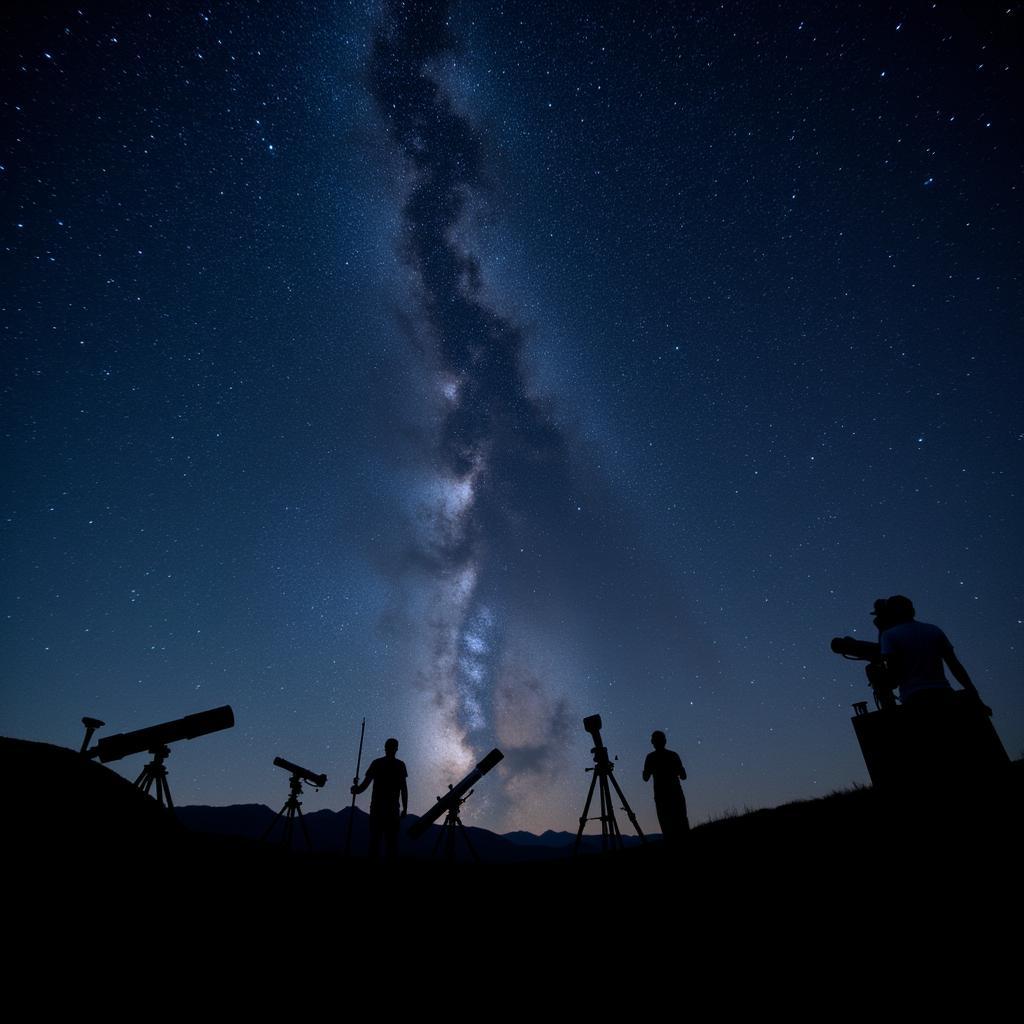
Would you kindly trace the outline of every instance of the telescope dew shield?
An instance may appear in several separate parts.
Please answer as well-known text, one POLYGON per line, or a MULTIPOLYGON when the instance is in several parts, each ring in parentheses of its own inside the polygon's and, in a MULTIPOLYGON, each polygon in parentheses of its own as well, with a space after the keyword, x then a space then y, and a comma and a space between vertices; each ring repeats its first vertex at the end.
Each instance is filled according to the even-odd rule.
POLYGON ((231 707, 226 705, 221 707, 189 715, 179 719, 127 733, 118 734, 100 739, 94 749, 94 754, 103 763, 118 760, 132 754, 233 727, 234 717, 231 707))
POLYGON ((500 750, 495 748, 462 780, 450 789, 436 804, 408 829, 410 839, 417 839, 426 832, 429 827, 433 823, 453 806, 457 806, 460 797, 471 789, 476 783, 505 757, 500 750))

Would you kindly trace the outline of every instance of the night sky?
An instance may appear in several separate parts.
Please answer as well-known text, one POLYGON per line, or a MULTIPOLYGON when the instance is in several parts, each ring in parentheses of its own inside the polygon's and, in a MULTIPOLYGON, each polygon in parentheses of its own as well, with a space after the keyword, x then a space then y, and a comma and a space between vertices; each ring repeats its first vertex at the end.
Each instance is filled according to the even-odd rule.
MULTIPOLYGON (((421 811, 495 744, 507 756, 464 808, 465 821, 501 829, 575 829, 590 777, 585 715, 600 712, 619 780, 646 828, 656 828, 651 795, 639 777, 651 730, 662 729, 687 766, 691 819, 808 797, 868 779, 849 721, 851 702, 870 697, 861 668, 828 651, 833 634, 873 637, 871 601, 899 591, 949 634, 1013 757, 1024 752, 1022 516, 1021 4, 469 3, 139 3, 48 5, 2 19, 3 452, 4 456, 1 733, 77 747, 82 714, 104 718, 110 735, 230 702, 236 729, 176 746, 167 764, 177 803, 284 802, 288 777, 270 763, 278 754, 331 777, 305 808, 345 806, 362 716, 368 720, 363 768, 393 734, 410 771, 411 810, 421 811)), ((144 756, 117 765, 134 779, 144 756)))

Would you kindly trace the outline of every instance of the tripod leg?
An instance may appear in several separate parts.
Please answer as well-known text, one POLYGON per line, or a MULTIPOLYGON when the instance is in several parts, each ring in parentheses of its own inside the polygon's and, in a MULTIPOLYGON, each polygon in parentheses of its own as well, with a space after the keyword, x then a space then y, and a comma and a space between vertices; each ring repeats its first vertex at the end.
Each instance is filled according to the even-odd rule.
POLYGON ((282 817, 288 805, 286 803, 268 826, 264 833, 262 835, 260 841, 265 841, 271 834, 273 830, 282 817))
POLYGON ((460 818, 456 818, 455 825, 461 830, 461 834, 476 863, 480 863, 480 858, 475 848, 470 840, 466 829, 460 818))
POLYGON ((442 825, 437 835, 431 855, 432 858, 436 857, 441 847, 441 845, 444 840, 446 833, 446 829, 445 825, 442 825))
POLYGON ((626 812, 633 827, 636 833, 643 842, 645 842, 645 837, 640 827, 637 819, 616 780, 612 775, 611 781, 615 788, 616 792, 622 803, 623 808, 626 812))
POLYGON ((174 806, 168 782, 165 774, 162 774, 158 781, 162 787, 163 797, 166 802, 166 807, 173 811, 174 806))
POLYGON ((579 820, 579 826, 576 841, 574 848, 574 855, 578 850, 587 821, 597 779, 597 774, 595 769, 590 785, 582 814, 579 820))
POLYGON ((306 824, 300 807, 296 808, 299 821, 305 840, 308 852, 312 853, 312 845, 306 824))
POLYGON ((599 781, 602 839, 602 852, 607 852, 608 848, 608 842, 609 824, 608 817, 610 809, 610 804, 607 783, 603 775, 599 781))
POLYGON ((601 779, 602 801, 605 807, 606 834, 606 848, 621 849, 622 845, 621 835, 615 814, 614 806, 608 786, 609 774, 604 774, 601 779))

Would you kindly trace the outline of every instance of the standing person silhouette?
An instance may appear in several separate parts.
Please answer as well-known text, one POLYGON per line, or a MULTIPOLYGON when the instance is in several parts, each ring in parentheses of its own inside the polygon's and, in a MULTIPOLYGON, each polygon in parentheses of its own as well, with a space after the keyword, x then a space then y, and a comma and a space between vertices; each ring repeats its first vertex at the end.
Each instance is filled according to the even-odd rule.
POLYGON ((689 831, 689 825, 685 797, 680 783, 687 778, 685 769, 678 754, 665 748, 667 741, 664 732, 659 730, 652 733, 651 742, 655 749, 647 755, 642 776, 645 782, 653 777, 656 811, 663 836, 667 842, 677 841, 689 831))
POLYGON ((395 756, 399 747, 398 739, 390 738, 384 744, 385 756, 374 760, 368 767, 362 783, 353 785, 350 791, 354 796, 362 792, 373 782, 369 818, 369 856, 374 859, 379 855, 381 839, 386 840, 388 857, 393 858, 397 855, 397 843, 400 818, 406 815, 408 806, 407 771, 405 764, 395 756), (399 799, 402 805, 399 811, 399 799))

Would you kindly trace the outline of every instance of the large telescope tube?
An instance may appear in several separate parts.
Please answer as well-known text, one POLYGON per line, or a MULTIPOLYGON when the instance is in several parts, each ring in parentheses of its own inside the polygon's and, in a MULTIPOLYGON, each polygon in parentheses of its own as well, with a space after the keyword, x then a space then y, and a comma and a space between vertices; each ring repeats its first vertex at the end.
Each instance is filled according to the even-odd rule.
POLYGON ((458 807, 460 799, 469 790, 498 763, 503 759, 504 755, 499 749, 495 748, 463 779, 449 790, 444 796, 438 799, 437 803, 409 828, 408 833, 410 839, 417 839, 426 832, 431 824, 453 807, 458 807))
POLYGON ((96 757, 104 764, 143 751, 147 751, 181 740, 194 738, 210 733, 233 727, 234 717, 230 706, 225 706, 189 715, 179 719, 131 732, 118 734, 100 739, 87 756, 96 757))

